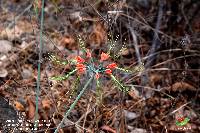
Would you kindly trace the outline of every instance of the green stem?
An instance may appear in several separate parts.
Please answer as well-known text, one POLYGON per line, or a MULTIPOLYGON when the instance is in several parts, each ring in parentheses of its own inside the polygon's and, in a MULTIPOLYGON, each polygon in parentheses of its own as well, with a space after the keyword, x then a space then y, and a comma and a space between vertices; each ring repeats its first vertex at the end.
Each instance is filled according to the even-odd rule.
POLYGON ((97 102, 96 102, 99 106, 102 100, 101 90, 100 85, 99 79, 97 79, 96 82, 97 88, 96 88, 97 102))
POLYGON ((129 73, 133 71, 125 69, 117 67, 116 68, 116 69, 129 73))
POLYGON ((37 130, 38 120, 38 106, 40 87, 40 83, 41 71, 40 73, 41 69, 41 62, 42 58, 43 44, 42 35, 43 37, 43 31, 44 15, 44 0, 42 0, 42 7, 41 18, 40 33, 40 40, 39 55, 38 70, 37 82, 36 95, 36 106, 35 115, 34 122, 34 126, 37 130))
MULTIPOLYGON (((111 77, 115 82, 116 83, 123 89, 125 89, 125 87, 114 77, 116 76, 111 75, 111 77)), ((121 89, 121 91, 122 91, 122 90, 121 89)))
POLYGON ((36 18, 37 20, 38 18, 38 14, 39 10, 38 12, 38 6, 37 8, 38 4, 38 0, 36 0, 34 1, 35 7, 34 7, 36 18))
POLYGON ((116 76, 111 75, 112 81, 113 79, 115 83, 117 83, 120 88, 120 91, 129 91, 125 89, 127 88, 123 86, 115 77, 116 76))
POLYGON ((52 77, 49 79, 59 81, 65 80, 70 76, 78 70, 76 69, 74 69, 74 70, 67 74, 68 75, 60 76, 52 77))
POLYGON ((69 109, 69 111, 68 109, 64 117, 54 132, 55 133, 59 132, 58 131, 62 126, 65 120, 68 116, 69 114, 75 106, 76 105, 78 101, 81 97, 85 91, 92 80, 94 76, 93 74, 92 76, 87 82, 84 87, 79 94, 75 100, 71 105, 69 109))

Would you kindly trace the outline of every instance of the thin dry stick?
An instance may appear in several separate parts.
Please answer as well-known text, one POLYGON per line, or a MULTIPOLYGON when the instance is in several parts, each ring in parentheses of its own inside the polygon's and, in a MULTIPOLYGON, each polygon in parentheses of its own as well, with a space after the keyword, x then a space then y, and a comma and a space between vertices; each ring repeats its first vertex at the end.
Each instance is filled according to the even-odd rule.
POLYGON ((173 39, 173 37, 169 35, 168 35, 165 33, 152 27, 151 26, 146 24, 142 22, 137 19, 127 15, 128 14, 120 13, 121 15, 126 17, 140 24, 145 26, 150 29, 153 30, 153 31, 163 35, 168 38, 173 40, 174 41, 178 41, 175 39, 173 39))
POLYGON ((91 112, 90 105, 91 104, 88 104, 86 114, 85 112, 83 125, 82 127, 84 128, 85 126, 86 119, 88 114, 91 112))
POLYGON ((6 29, 10 29, 11 28, 15 25, 16 21, 18 21, 19 18, 25 13, 29 10, 31 9, 32 5, 31 3, 26 9, 25 7, 25 10, 19 14, 19 15, 15 17, 15 20, 11 23, 10 23, 6 29))
POLYGON ((194 55, 190 55, 182 56, 171 59, 168 60, 157 64, 151 67, 156 67, 164 64, 175 60, 177 59, 181 59, 187 57, 196 57, 194 56, 200 57, 200 54, 192 54, 194 55))
MULTIPOLYGON (((182 49, 177 49, 179 48, 175 49, 169 49, 156 52, 155 52, 150 55, 143 57, 142 60, 146 60, 152 56, 153 56, 163 53, 168 52, 166 53, 171 52, 175 52, 182 51, 182 49)), ((199 51, 195 50, 189 50, 186 52, 196 53, 200 53, 199 51)))
POLYGON ((86 0, 87 2, 94 10, 107 24, 108 22, 98 11, 92 4, 89 4, 91 3, 87 0, 86 0))
POLYGON ((173 114, 182 108, 192 102, 187 102, 189 103, 186 103, 181 106, 177 109, 171 112, 170 115, 173 114))
POLYGON ((140 65, 142 63, 141 60, 141 56, 139 50, 137 38, 135 34, 135 32, 129 25, 127 26, 131 32, 132 38, 133 38, 134 46, 136 53, 137 58, 140 65))
MULTIPOLYGON (((160 28, 160 26, 163 14, 163 9, 164 1, 162 0, 160 0, 159 10, 156 24, 156 31, 158 31, 160 28)), ((149 56, 150 55, 156 51, 159 46, 160 48, 160 43, 158 43, 158 33, 159 32, 154 32, 154 35, 152 44, 151 48, 149 52, 149 56)), ((154 59, 155 59, 154 56, 150 58, 145 65, 147 68, 150 67, 154 59)))

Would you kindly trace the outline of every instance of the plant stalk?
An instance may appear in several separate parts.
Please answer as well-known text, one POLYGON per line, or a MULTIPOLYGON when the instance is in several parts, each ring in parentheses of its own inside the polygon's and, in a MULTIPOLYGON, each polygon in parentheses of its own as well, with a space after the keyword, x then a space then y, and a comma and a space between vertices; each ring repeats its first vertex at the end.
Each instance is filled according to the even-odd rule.
POLYGON ((75 106, 76 105, 78 101, 81 97, 85 91, 92 80, 94 76, 93 74, 92 76, 87 82, 84 87, 76 98, 75 100, 71 105, 69 109, 69 111, 68 109, 64 117, 54 132, 55 133, 59 132, 58 131, 62 126, 65 120, 68 116, 69 114, 75 106))
POLYGON ((39 54, 38 69, 37 81, 36 96, 36 107, 35 112, 34 125, 35 129, 37 129, 38 121, 39 123, 38 118, 38 106, 39 98, 40 86, 41 70, 42 57, 43 47, 43 38, 42 40, 43 32, 44 16, 44 1, 46 0, 42 0, 42 7, 41 18, 40 33, 40 39, 39 54))

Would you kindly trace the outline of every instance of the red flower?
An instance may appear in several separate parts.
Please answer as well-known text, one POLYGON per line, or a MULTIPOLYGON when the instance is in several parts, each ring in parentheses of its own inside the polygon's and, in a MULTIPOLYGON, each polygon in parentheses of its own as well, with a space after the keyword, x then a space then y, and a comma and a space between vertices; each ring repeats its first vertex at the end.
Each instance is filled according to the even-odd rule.
POLYGON ((99 73, 96 73, 95 76, 96 79, 99 79, 100 75, 99 73))
POLYGON ((109 55, 103 52, 101 53, 101 57, 100 61, 103 61, 108 59, 109 57, 109 55))
POLYGON ((184 117, 182 117, 177 119, 179 120, 177 121, 182 122, 184 119, 184 117))
POLYGON ((86 52, 86 57, 91 58, 91 53, 89 49, 87 49, 86 52))
POLYGON ((76 68, 78 69, 83 68, 85 68, 85 65, 83 64, 76 64, 76 68))
POLYGON ((76 59, 77 62, 80 63, 84 63, 86 61, 84 59, 79 56, 77 56, 76 59))
POLYGON ((76 67, 77 70, 78 68, 78 73, 81 74, 85 72, 86 70, 86 66, 83 64, 77 64, 76 67))
POLYGON ((106 74, 112 75, 110 74, 112 74, 112 70, 111 69, 107 69, 105 70, 106 74))
POLYGON ((78 74, 82 74, 85 73, 86 69, 87 68, 81 68, 79 69, 78 70, 78 74))
POLYGON ((106 68, 110 69, 118 67, 117 66, 117 64, 116 63, 113 63, 109 64, 106 68))

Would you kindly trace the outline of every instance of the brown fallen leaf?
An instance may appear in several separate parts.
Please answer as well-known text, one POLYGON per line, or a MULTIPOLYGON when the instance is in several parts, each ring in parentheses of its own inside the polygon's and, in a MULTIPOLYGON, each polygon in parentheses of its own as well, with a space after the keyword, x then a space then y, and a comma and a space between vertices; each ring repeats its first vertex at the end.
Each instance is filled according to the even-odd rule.
POLYGON ((6 69, 2 68, 0 68, 0 77, 4 77, 3 78, 7 76, 8 75, 8 71, 6 69))
POLYGON ((21 103, 17 101, 14 102, 15 108, 19 111, 24 111, 25 109, 25 108, 22 103, 21 103))
POLYGON ((155 87, 155 84, 159 83, 163 78, 164 77, 160 74, 152 74, 150 77, 150 83, 151 87, 155 87))
POLYGON ((12 43, 10 41, 6 40, 0 40, 0 47, 1 45, 0 49, 0 53, 7 53, 12 50, 12 43))
POLYGON ((75 41, 75 39, 71 36, 64 36, 66 37, 62 37, 60 43, 60 45, 66 47, 64 48, 75 49, 76 48, 75 41))
POLYGON ((179 91, 177 90, 182 91, 189 89, 188 90, 194 91, 197 89, 195 87, 185 82, 177 82, 173 84, 172 87, 172 91, 179 91))
POLYGON ((42 100, 42 107, 45 109, 49 109, 51 106, 51 101, 47 99, 43 99, 45 100, 42 100))
POLYGON ((139 93, 136 89, 132 90, 131 89, 128 93, 130 97, 131 96, 133 99, 137 99, 140 98, 139 93))
POLYGON ((110 127, 106 125, 105 125, 100 128, 103 130, 105 130, 113 133, 117 133, 115 130, 110 127))
POLYGON ((35 107, 32 101, 31 102, 31 98, 28 98, 27 101, 29 107, 28 108, 28 119, 30 119, 30 120, 34 118, 35 114, 35 107))
POLYGON ((133 99, 137 99, 141 98, 141 97, 138 90, 132 85, 129 87, 131 87, 129 93, 128 91, 129 97, 130 95, 133 99))
POLYGON ((93 27, 93 31, 89 36, 89 42, 92 46, 92 44, 96 46, 100 46, 100 45, 105 43, 107 39, 107 33, 105 28, 102 23, 96 22, 98 23, 95 23, 93 27))

